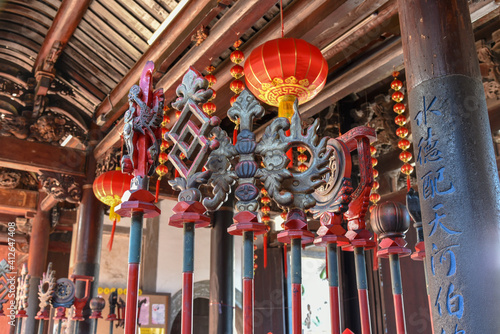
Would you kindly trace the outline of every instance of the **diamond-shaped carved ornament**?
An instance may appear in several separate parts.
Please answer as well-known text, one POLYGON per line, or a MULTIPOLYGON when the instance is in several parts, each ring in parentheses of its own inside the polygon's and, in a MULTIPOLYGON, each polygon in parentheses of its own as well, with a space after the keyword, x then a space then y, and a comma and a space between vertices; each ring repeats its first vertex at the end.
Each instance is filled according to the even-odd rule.
POLYGON ((217 140, 211 141, 209 138, 212 129, 220 124, 220 119, 216 116, 210 117, 197 105, 206 102, 212 96, 213 92, 208 86, 208 81, 194 68, 191 66, 183 78, 182 84, 177 89, 177 94, 179 97, 176 102, 171 105, 176 109, 182 111, 177 121, 167 135, 174 144, 168 156, 169 160, 174 166, 182 177, 187 179, 202 169, 209 155, 209 150, 217 148, 218 144, 217 140))

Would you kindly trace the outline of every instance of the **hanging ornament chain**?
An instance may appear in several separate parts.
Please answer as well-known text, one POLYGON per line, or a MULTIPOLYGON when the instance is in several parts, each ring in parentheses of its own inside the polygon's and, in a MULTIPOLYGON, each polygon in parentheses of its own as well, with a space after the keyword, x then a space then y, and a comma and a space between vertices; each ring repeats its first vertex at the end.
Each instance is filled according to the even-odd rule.
POLYGON ((397 146, 402 150, 398 158, 403 162, 403 166, 401 168, 401 172, 406 175, 407 187, 408 192, 411 187, 411 178, 410 176, 414 168, 409 162, 412 158, 412 154, 408 150, 410 146, 410 141, 407 139, 409 132, 405 126, 407 123, 407 119, 405 115, 405 104, 401 102, 404 100, 404 95, 401 91, 403 84, 397 77, 401 74, 397 71, 393 71, 393 77, 394 79, 391 83, 391 87, 394 91, 391 97, 396 104, 393 107, 394 112, 399 115, 395 119, 395 123, 400 127, 396 130, 396 134, 400 139, 397 146))
POLYGON ((165 139, 168 132, 167 125, 171 121, 167 114, 170 109, 167 105, 164 108, 164 115, 163 120, 161 124, 162 140, 160 147, 160 152, 158 160, 159 160, 159 164, 156 168, 156 173, 158 174, 158 178, 156 183, 155 202, 158 202, 160 185, 162 177, 168 173, 168 168, 165 164, 168 160, 168 155, 166 151, 171 146, 165 139))
MULTIPOLYGON (((244 54, 239 48, 243 42, 241 40, 237 40, 232 46, 236 49, 230 54, 230 59, 235 65, 230 69, 230 73, 234 80, 230 83, 230 88, 235 94, 230 100, 231 107, 239 95, 245 88, 245 86, 242 80, 240 80, 244 75, 244 69, 240 64, 245 60, 244 54)), ((239 121, 235 121, 235 127, 233 133, 233 145, 235 145, 237 141, 237 137, 239 128, 239 121)))

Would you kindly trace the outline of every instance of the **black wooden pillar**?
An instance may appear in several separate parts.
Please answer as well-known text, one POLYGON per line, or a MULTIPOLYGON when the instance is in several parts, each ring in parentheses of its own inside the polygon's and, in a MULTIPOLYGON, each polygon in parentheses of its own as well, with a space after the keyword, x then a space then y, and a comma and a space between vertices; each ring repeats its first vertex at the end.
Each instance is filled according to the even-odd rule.
POLYGON ((210 295, 209 318, 209 333, 218 334, 229 334, 233 333, 233 308, 234 304, 233 263, 233 259, 234 245, 233 236, 228 233, 227 229, 233 222, 233 214, 232 199, 230 198, 221 208, 212 214, 212 223, 210 255, 210 295))
POLYGON ((430 1, 426 0, 398 0, 407 82, 411 125, 426 249, 426 261, 435 334, 472 333, 500 333, 500 290, 498 286, 500 278, 500 189, 489 124, 485 97, 479 69, 467 0, 430 1))

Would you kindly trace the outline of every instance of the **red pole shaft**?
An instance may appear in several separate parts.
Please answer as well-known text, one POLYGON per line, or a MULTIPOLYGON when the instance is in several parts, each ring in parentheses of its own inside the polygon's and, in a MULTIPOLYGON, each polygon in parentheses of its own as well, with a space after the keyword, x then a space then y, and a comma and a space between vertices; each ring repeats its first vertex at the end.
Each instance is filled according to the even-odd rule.
POLYGON ((182 309, 181 334, 192 334, 192 314, 193 292, 193 272, 183 272, 182 277, 183 282, 182 297, 182 309))
POLYGON ((393 295, 395 314, 396 322, 397 334, 404 334, 406 333, 405 326, 405 322, 403 304, 403 299, 401 294, 395 294, 393 295))
POLYGON ((367 290, 365 289, 358 289, 358 295, 360 312, 361 322, 362 334, 371 334, 370 320, 369 311, 368 299, 367 290))
POLYGON ((129 263, 128 270, 127 294, 126 301, 125 327, 125 334, 135 334, 136 330, 137 308, 138 291, 139 273, 139 263, 129 263))
POLYGON ((254 289, 253 284, 254 286, 254 280, 251 278, 243 278, 243 317, 244 325, 243 334, 253 334, 253 301, 254 297, 253 293, 254 289))
POLYGON ((331 286, 329 287, 330 297, 330 301, 331 323, 331 333, 334 334, 340 334, 340 319, 339 312, 340 314, 339 303, 339 296, 338 287, 336 286, 331 286))
POLYGON ((293 329, 292 333, 295 334, 301 334, 302 332, 301 306, 301 291, 302 285, 300 284, 296 283, 292 284, 292 329, 293 329))

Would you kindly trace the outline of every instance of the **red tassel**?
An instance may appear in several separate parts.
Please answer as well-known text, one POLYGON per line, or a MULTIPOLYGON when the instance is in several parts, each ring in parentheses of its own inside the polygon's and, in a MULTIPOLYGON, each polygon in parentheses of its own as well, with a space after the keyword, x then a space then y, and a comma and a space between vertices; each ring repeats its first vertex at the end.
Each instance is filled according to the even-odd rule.
POLYGON ((158 178, 156 184, 155 202, 156 204, 158 201, 159 195, 159 191, 161 178, 158 178))
POLYGON ((263 237, 263 244, 264 260, 264 268, 267 268, 267 259, 268 261, 267 254, 267 241, 268 237, 266 232, 263 237))
POLYGON ((284 268, 285 278, 287 278, 287 270, 288 272, 287 267, 288 267, 287 262, 287 245, 285 242, 284 247, 284 268))
MULTIPOLYGON (((288 158, 290 161, 288 167, 289 168, 293 168, 294 163, 293 158, 293 153, 292 149, 289 149, 286 154, 288 158)), ((290 136, 291 133, 290 130, 287 130, 286 132, 286 136, 290 136)))
POLYGON ((328 280, 328 248, 326 248, 325 251, 326 267, 326 277, 328 280))
POLYGON ((112 246, 114 238, 115 231, 116 227, 116 221, 117 223, 116 218, 114 221, 113 219, 113 223, 110 239, 108 243, 109 252, 110 251, 112 250, 112 246))
POLYGON ((236 125, 233 131, 233 145, 236 145, 237 141, 238 130, 238 126, 236 125))
POLYGON ((411 179, 409 175, 407 175, 407 190, 409 193, 411 186, 411 179))
MULTIPOLYGON (((373 251, 373 271, 377 271, 379 268, 379 261, 377 253, 377 246, 373 251)), ((378 242, 378 237, 376 233, 374 233, 374 240, 377 244, 378 242)))

